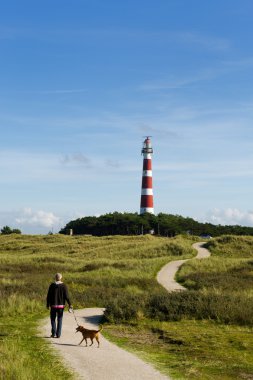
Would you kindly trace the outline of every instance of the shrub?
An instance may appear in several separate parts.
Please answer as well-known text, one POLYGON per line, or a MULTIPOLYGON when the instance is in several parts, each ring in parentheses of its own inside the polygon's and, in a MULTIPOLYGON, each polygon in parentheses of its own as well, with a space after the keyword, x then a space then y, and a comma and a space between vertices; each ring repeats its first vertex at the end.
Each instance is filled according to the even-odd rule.
POLYGON ((105 314, 106 320, 112 323, 122 323, 137 320, 142 316, 161 321, 178 321, 186 318, 199 320, 210 319, 226 324, 253 325, 253 306, 252 297, 232 294, 225 294, 214 292, 181 291, 179 292, 173 292, 168 294, 154 293, 149 296, 144 296, 139 294, 131 295, 124 294, 124 296, 112 298, 107 302, 105 314))
POLYGON ((147 316, 162 321, 176 321, 184 318, 203 319, 212 319, 227 324, 253 325, 253 306, 252 297, 232 294, 220 294, 216 292, 204 293, 200 293, 196 291, 184 291, 180 292, 174 292, 167 295, 154 295, 149 298, 147 305, 147 316))
POLYGON ((8 226, 4 226, 1 230, 1 234, 5 235, 14 234, 12 233, 17 234, 21 234, 21 231, 18 229, 12 229, 8 226))
POLYGON ((142 295, 130 295, 126 294, 123 296, 119 296, 114 299, 106 306, 105 315, 106 320, 112 323, 116 323, 116 324, 129 321, 138 319, 144 315, 146 300, 142 295))
POLYGON ((166 295, 153 295, 149 298, 147 307, 147 311, 148 317, 160 320, 165 321, 171 320, 176 321, 188 316, 193 316, 196 306, 198 296, 196 292, 186 292, 176 292, 170 293, 166 295))

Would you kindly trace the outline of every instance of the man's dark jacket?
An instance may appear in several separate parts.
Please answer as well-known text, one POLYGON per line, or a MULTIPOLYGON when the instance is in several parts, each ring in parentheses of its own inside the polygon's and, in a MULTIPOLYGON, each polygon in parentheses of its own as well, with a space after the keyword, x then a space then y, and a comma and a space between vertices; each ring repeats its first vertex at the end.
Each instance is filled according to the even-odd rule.
POLYGON ((68 292, 67 286, 63 283, 62 282, 58 283, 54 282, 49 287, 47 297, 47 307, 52 306, 56 306, 65 305, 66 301, 70 306, 71 304, 68 292))

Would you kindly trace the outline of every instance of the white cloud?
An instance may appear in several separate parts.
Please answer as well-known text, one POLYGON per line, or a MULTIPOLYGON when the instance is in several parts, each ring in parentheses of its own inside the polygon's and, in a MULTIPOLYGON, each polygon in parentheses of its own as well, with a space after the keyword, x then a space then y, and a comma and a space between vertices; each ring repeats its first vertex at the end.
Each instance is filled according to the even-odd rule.
POLYGON ((18 216, 15 220, 19 225, 30 226, 34 226, 51 228, 56 224, 58 225, 60 222, 60 218, 55 215, 51 212, 47 212, 42 210, 36 211, 34 211, 30 208, 25 208, 19 217, 18 216))
POLYGON ((50 211, 38 210, 34 210, 30 208, 26 208, 22 209, 9 211, 0 211, 0 224, 1 228, 6 225, 10 226, 12 228, 16 228, 20 229, 22 233, 29 234, 45 234, 51 231, 58 232, 65 222, 62 218, 56 215, 50 211))
POLYGON ((238 208, 234 208, 220 209, 216 208, 208 212, 206 219, 210 222, 214 224, 229 225, 253 226, 253 211, 243 211, 236 209, 238 208))

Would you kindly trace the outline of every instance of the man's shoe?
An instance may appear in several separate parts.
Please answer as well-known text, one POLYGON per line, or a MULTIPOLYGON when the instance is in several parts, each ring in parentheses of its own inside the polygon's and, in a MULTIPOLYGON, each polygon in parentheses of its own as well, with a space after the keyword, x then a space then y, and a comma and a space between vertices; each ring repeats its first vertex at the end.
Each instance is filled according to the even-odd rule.
POLYGON ((57 336, 52 334, 51 337, 52 338, 56 338, 57 336))

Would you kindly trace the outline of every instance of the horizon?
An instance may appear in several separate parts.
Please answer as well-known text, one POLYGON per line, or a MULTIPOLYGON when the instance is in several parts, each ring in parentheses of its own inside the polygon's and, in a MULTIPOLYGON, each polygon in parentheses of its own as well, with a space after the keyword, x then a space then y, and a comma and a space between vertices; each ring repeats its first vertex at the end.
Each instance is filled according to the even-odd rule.
POLYGON ((115 0, 89 2, 78 0, 72 2, 56 0, 53 4, 48 0, 41 2, 11 0, 1 5, 0 26, 1 63, 0 118, 1 128, 0 155, 1 191, 0 228, 6 225, 19 229, 25 234, 46 234, 50 231, 58 231, 69 221, 81 217, 109 213, 116 209, 131 213, 139 211, 141 194, 142 164, 141 150, 144 135, 152 135, 153 152, 153 169, 154 213, 176 214, 212 224, 253 226, 253 210, 251 200, 253 155, 252 142, 253 97, 252 88, 253 47, 251 43, 253 3, 249 0, 213 1, 207 5, 198 0, 191 4, 186 0, 157 1, 156 5, 150 1, 120 3, 115 0))
MULTIPOLYGON (((24 233, 21 231, 22 236, 23 235, 51 235, 60 234, 60 231, 66 227, 68 223, 74 221, 74 222, 79 219, 92 217, 99 218, 106 215, 111 215, 115 213, 120 214, 131 214, 140 216, 144 215, 137 212, 129 213, 131 212, 124 211, 120 212, 116 211, 112 211, 112 212, 104 214, 98 215, 86 215, 86 216, 71 220, 67 221, 65 225, 63 226, 56 233, 53 228, 46 233, 47 232, 41 233, 24 233)), ((191 219, 200 224, 210 224, 214 226, 221 227, 232 227, 253 228, 252 226, 245 226, 238 224, 231 224, 233 225, 225 224, 220 224, 203 221, 199 221, 196 219, 192 218, 189 216, 185 216, 177 214, 169 214, 161 212, 161 214, 167 215, 169 216, 171 215, 177 217, 181 217, 184 219, 191 219)), ((158 214, 151 214, 156 217, 160 214, 160 213, 158 214)), ((11 228, 12 230, 11 226, 6 226, 11 228)))

